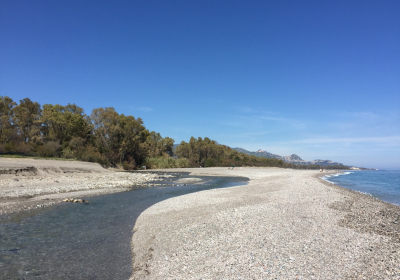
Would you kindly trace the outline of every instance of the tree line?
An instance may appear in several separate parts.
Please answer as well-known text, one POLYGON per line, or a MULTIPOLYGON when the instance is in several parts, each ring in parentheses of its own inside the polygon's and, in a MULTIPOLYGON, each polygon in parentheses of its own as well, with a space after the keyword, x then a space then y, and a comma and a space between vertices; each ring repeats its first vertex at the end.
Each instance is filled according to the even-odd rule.
POLYGON ((182 141, 176 149, 176 155, 180 157, 188 160, 188 164, 193 167, 202 167, 223 166, 234 167, 243 166, 266 167, 275 167, 299 169, 348 169, 348 167, 340 165, 334 166, 304 165, 288 163, 280 159, 272 158, 258 157, 254 155, 250 155, 236 151, 227 146, 218 144, 217 142, 206 137, 203 140, 201 137, 197 138, 191 137, 189 142, 182 141))
MULTIPOLYGON (((90 115, 86 115, 83 109, 74 104, 62 105, 44 104, 42 107, 39 103, 26 98, 17 103, 7 96, 0 96, 0 154, 16 154, 32 156, 66 158, 99 163, 104 166, 122 165, 124 169, 136 169, 144 165, 150 168, 199 167, 226 166, 257 166, 310 169, 326 168, 316 165, 300 165, 287 163, 279 159, 258 157, 239 152, 208 138, 190 138, 189 142, 182 141, 174 152, 174 139, 167 137, 163 137, 157 132, 146 129, 141 118, 117 113, 113 107, 97 108, 93 109, 90 115)), ((347 167, 341 166, 327 168, 342 169, 347 167)))
POLYGON ((31 155, 45 157, 69 158, 99 163, 105 166, 123 164, 126 169, 133 169, 145 162, 146 158, 172 155, 172 149, 174 140, 168 137, 161 137, 160 133, 146 129, 141 118, 136 118, 129 115, 119 114, 111 107, 93 109, 90 116, 85 114, 83 109, 74 104, 69 104, 65 106, 48 104, 42 106, 38 103, 26 98, 17 103, 7 96, 0 96, 0 153, 31 155))

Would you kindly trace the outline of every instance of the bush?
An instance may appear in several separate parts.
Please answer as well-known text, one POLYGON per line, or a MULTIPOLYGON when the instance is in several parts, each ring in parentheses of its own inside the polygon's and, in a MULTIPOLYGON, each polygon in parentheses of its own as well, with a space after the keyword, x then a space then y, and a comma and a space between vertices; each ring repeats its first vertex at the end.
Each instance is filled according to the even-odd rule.
POLYGON ((7 142, 3 144, 2 149, 4 153, 8 153, 15 152, 15 143, 10 141, 11 142, 7 142))
POLYGON ((132 170, 136 168, 136 164, 135 159, 131 156, 127 156, 126 160, 123 162, 122 166, 124 170, 132 170))
POLYGON ((31 152, 31 147, 28 143, 20 142, 21 143, 16 143, 15 146, 15 152, 20 154, 29 155, 31 152))
POLYGON ((185 158, 180 158, 176 159, 171 157, 154 157, 150 158, 146 158, 144 164, 148 169, 155 169, 176 168, 182 168, 189 167, 190 165, 189 161, 185 158))
POLYGON ((122 165, 123 169, 126 170, 131 170, 135 169, 135 165, 133 163, 126 161, 124 161, 122 165))
POLYGON ((78 147, 82 147, 86 144, 86 140, 80 137, 73 137, 69 142, 69 144, 68 144, 70 148, 75 149, 73 150, 80 148, 78 147))
POLYGON ((218 166, 218 162, 216 160, 207 158, 204 162, 204 167, 207 167, 218 166))
POLYGON ((103 155, 95 148, 91 146, 87 146, 86 148, 82 149, 78 155, 77 154, 77 159, 84 161, 93 162, 99 163, 100 164, 105 167, 108 167, 110 164, 107 158, 103 155))
POLYGON ((54 141, 50 141, 40 146, 38 146, 37 153, 39 156, 44 157, 59 157, 61 153, 61 146, 58 142, 54 141))
POLYGON ((68 159, 75 158, 74 152, 70 149, 72 148, 66 147, 68 148, 63 149, 62 152, 63 157, 68 159))

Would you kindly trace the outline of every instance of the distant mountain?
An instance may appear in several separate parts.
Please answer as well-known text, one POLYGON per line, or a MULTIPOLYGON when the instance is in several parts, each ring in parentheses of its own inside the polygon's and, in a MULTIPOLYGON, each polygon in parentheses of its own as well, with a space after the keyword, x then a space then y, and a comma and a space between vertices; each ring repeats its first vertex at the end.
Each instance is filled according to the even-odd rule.
POLYGON ((272 158, 281 159, 286 162, 290 163, 308 165, 315 165, 328 166, 343 165, 342 163, 334 162, 330 160, 324 160, 318 159, 311 161, 306 161, 301 158, 297 155, 293 154, 289 156, 281 156, 267 152, 264 150, 259 150, 254 152, 248 151, 242 148, 233 148, 233 150, 235 150, 239 152, 245 153, 249 155, 253 155, 259 157, 272 158))
POLYGON ((232 149, 237 151, 240 152, 250 155, 254 155, 259 157, 272 158, 276 158, 280 159, 282 158, 281 156, 270 153, 263 150, 259 150, 255 152, 251 152, 246 150, 242 148, 232 148, 232 149))

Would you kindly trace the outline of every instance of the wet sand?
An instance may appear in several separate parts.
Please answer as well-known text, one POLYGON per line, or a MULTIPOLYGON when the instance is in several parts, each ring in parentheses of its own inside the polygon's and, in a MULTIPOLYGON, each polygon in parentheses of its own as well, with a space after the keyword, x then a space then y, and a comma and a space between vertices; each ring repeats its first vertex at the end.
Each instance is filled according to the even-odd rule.
POLYGON ((336 186, 320 179, 321 172, 272 168, 246 168, 231 170, 224 168, 197 168, 184 170, 197 175, 242 176, 250 178, 248 185, 226 189, 210 190, 168 199, 149 208, 140 215, 135 225, 131 244, 133 257, 133 279, 400 279, 400 207, 376 199, 366 195, 336 186))

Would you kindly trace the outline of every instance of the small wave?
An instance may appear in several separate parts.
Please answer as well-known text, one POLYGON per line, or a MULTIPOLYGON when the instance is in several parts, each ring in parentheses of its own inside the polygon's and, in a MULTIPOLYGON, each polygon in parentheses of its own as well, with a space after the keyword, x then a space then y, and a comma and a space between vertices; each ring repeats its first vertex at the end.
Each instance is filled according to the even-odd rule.
POLYGON ((379 196, 366 192, 362 191, 354 190, 355 191, 362 194, 367 195, 376 199, 382 200, 378 197, 379 196))
POLYGON ((355 172, 345 172, 341 173, 338 173, 331 175, 337 177, 343 175, 348 175, 353 173, 355 172))
POLYGON ((329 181, 328 178, 332 176, 330 175, 326 175, 323 177, 320 178, 323 179, 323 180, 328 182, 332 184, 334 184, 334 182, 329 181))

